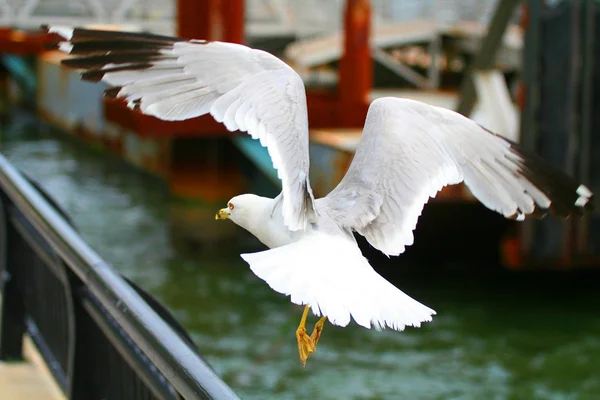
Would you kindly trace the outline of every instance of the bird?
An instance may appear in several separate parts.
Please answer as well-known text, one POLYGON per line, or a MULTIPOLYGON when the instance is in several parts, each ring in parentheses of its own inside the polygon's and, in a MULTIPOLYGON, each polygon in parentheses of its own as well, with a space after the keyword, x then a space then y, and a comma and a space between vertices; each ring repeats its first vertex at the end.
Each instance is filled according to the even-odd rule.
POLYGON ((255 275, 304 309, 296 334, 301 365, 316 351, 325 322, 344 327, 352 321, 365 328, 404 330, 406 326, 418 327, 436 314, 433 309, 411 298, 376 272, 363 255, 354 234, 362 235, 371 246, 388 256, 398 256, 414 242, 413 232, 424 207, 443 187, 463 182, 484 206, 505 216, 520 221, 530 217, 582 215, 593 208, 593 193, 584 185, 577 182, 536 155, 525 152, 515 143, 486 129, 470 119, 451 110, 408 99, 391 97, 378 98, 370 103, 359 144, 346 174, 335 188, 324 197, 315 198, 309 180, 309 129, 305 87, 301 78, 292 67, 270 53, 238 44, 215 41, 189 40, 146 33, 107 31, 50 25, 43 29, 61 38, 50 46, 70 55, 61 65, 82 70, 81 79, 107 82, 106 96, 123 99, 129 107, 162 120, 178 121, 209 114, 229 130, 246 132, 266 147, 283 186, 281 192, 275 199, 247 193, 233 197, 214 217, 219 220, 230 220, 259 239, 269 249, 241 255, 255 275), (319 318, 310 336, 305 327, 310 310, 319 318))

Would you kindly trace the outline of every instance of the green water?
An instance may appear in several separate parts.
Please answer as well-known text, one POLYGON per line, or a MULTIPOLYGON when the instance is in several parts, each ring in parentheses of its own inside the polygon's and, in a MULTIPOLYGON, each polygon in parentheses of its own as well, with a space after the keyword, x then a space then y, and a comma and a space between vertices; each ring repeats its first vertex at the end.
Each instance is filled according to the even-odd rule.
POLYGON ((104 258, 163 302, 190 332, 203 353, 215 369, 243 398, 254 399, 583 399, 600 399, 600 304, 597 273, 573 274, 510 274, 494 272, 490 266, 481 265, 474 269, 418 269, 396 264, 394 268, 407 268, 394 282, 405 291, 438 311, 435 321, 419 329, 410 329, 405 332, 371 331, 352 325, 344 329, 326 325, 318 350, 303 369, 298 362, 294 332, 302 311, 254 276, 239 257, 235 244, 211 251, 182 254, 169 242, 169 197, 161 183, 126 166, 118 160, 89 150, 83 146, 58 138, 34 120, 19 118, 1 130, 0 149, 13 163, 39 182, 71 216, 82 235, 104 258))

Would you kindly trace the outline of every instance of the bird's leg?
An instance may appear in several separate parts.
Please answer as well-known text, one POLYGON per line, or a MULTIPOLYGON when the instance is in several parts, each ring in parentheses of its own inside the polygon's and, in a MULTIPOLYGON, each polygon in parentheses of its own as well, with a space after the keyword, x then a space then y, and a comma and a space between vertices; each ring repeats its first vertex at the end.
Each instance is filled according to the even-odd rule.
POLYGON ((311 336, 310 336, 314 344, 315 350, 316 352, 316 347, 320 338, 323 328, 325 322, 327 318, 328 317, 324 316, 319 319, 319 320, 315 325, 312 332, 311 336))
POLYGON ((305 325, 309 310, 309 306, 307 305, 304 310, 300 323, 296 332, 296 336, 298 344, 298 348, 300 361, 305 367, 306 361, 311 354, 316 351, 316 348, 313 341, 311 337, 308 336, 305 325))
POLYGON ((305 325, 310 307, 306 305, 298 328, 296 332, 296 336, 298 343, 298 348, 300 361, 304 367, 306 365, 306 361, 310 355, 316 351, 316 346, 319 340, 326 317, 322 317, 317 323, 314 328, 312 334, 308 336, 305 325))

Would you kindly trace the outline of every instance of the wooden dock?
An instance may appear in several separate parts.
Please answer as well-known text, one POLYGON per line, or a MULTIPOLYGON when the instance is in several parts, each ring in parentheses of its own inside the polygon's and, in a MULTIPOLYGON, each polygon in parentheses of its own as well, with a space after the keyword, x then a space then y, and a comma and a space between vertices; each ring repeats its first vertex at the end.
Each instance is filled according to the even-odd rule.
POLYGON ((14 400, 65 400, 66 398, 52 377, 38 352, 30 338, 26 337, 24 344, 24 352, 25 360, 14 362, 0 362, 0 398, 14 400))

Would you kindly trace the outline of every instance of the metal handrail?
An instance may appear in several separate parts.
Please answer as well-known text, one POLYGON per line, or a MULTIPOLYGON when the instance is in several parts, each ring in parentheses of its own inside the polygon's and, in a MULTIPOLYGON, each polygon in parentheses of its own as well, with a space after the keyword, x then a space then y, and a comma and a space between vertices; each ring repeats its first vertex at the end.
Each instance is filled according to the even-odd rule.
POLYGON ((26 217, 34 228, 50 245, 72 271, 86 284, 90 291, 107 311, 139 347, 180 394, 187 399, 207 398, 212 399, 237 399, 238 397, 216 374, 146 302, 112 269, 75 231, 54 208, 49 205, 39 193, 7 160, 4 156, 0 155, 0 186, 18 209, 26 217))

